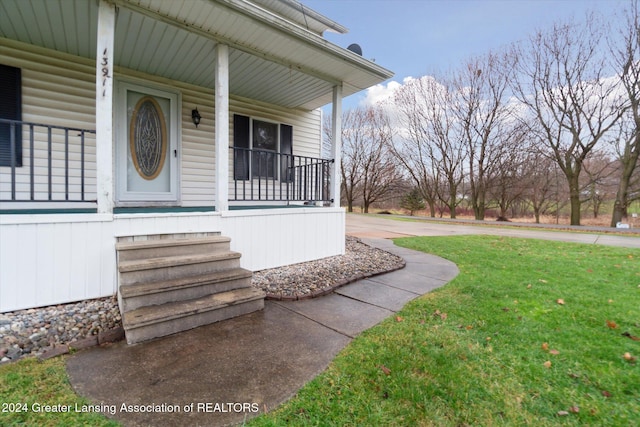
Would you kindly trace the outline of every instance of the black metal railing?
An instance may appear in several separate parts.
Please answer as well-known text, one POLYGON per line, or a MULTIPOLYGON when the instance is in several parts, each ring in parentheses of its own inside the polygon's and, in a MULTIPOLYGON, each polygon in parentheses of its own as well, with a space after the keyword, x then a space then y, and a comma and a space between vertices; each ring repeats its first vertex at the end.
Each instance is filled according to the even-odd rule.
POLYGON ((87 135, 95 135, 95 131, 83 129, 58 126, 4 119, 0 119, 0 202, 95 202, 95 193, 92 192, 94 199, 90 201, 87 196, 87 135))
POLYGON ((233 160, 232 164, 233 190, 229 197, 229 201, 270 201, 303 202, 330 202, 330 166, 333 160, 279 153, 272 151, 234 147, 230 147, 233 160))

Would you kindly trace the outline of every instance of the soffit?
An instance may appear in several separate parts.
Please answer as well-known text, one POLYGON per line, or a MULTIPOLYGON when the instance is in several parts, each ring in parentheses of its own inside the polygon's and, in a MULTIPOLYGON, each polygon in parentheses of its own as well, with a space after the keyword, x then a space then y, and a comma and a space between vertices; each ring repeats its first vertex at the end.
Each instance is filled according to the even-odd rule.
MULTIPOLYGON (((342 81, 344 97, 390 78, 391 72, 346 50, 332 44, 321 37, 291 21, 283 19, 255 4, 241 0, 116 0, 117 9, 114 54, 116 66, 193 84, 210 89, 214 89, 214 53, 217 42, 230 45, 230 94, 291 108, 314 109, 331 102, 332 87, 342 81)), ((0 5, 0 36, 92 59, 96 57, 97 0, 1 0, 0 5)))

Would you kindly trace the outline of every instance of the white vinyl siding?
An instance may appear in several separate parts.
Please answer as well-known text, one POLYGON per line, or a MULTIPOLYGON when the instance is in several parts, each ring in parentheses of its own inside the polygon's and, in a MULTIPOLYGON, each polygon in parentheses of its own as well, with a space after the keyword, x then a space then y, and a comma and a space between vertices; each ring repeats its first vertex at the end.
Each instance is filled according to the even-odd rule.
MULTIPOLYGON (((0 63, 22 69, 22 121, 90 130, 95 129, 95 86, 92 67, 88 66, 89 61, 47 50, 0 39, 0 63), (77 58, 76 62, 69 61, 77 58)), ((48 199, 48 137, 46 127, 34 127, 34 195, 36 199, 48 199)), ((52 189, 54 200, 63 200, 65 189, 65 139, 63 130, 52 130, 52 159, 51 163, 52 189)), ((81 161, 80 138, 77 132, 69 132, 69 197, 73 200, 80 199, 81 179, 81 161)), ((23 166, 16 169, 16 195, 21 199, 29 199, 29 176, 31 164, 30 153, 29 126, 22 126, 22 142, 23 166)), ((85 199, 95 199, 95 139, 93 134, 85 134, 85 199)), ((0 199, 10 199, 10 167, 0 167, 0 199)))

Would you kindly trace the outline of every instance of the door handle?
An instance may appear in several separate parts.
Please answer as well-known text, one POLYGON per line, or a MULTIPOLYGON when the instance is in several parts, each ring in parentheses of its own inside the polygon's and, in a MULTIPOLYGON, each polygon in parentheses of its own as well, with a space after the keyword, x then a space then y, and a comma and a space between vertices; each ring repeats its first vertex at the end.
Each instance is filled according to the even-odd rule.
POLYGON ((174 157, 178 158, 177 157, 177 149, 175 149, 174 152, 174 157))

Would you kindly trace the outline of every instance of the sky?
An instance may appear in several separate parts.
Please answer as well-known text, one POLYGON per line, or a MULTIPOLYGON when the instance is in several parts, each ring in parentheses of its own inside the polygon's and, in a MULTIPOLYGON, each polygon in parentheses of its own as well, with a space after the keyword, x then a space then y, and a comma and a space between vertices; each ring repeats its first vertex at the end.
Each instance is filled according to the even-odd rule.
POLYGON ((394 85, 390 81, 401 83, 406 77, 418 77, 456 68, 465 59, 507 46, 514 42, 526 40, 535 30, 549 28, 555 22, 573 19, 582 20, 589 11, 596 11, 611 21, 629 2, 622 0, 299 0, 305 5, 348 28, 349 32, 343 35, 325 31, 324 38, 344 48, 353 43, 359 44, 363 51, 363 56, 394 72, 395 76, 381 86, 352 96, 343 100, 343 108, 348 109, 364 104, 394 85))

